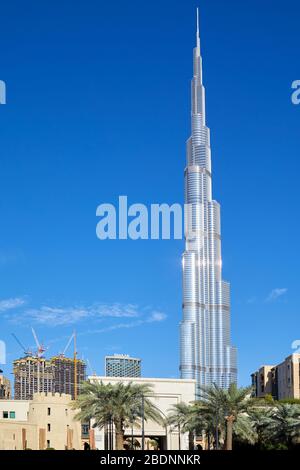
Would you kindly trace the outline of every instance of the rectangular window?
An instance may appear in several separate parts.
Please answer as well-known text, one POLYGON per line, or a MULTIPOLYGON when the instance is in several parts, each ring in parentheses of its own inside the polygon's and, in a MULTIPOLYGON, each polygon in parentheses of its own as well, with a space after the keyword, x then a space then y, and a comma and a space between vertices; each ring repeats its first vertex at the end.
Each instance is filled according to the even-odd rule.
POLYGON ((47 448, 50 448, 50 440, 47 440, 47 448))
POLYGON ((9 415, 8 412, 9 411, 3 411, 3 419, 7 419, 9 415))
POLYGON ((89 431, 90 427, 89 424, 82 424, 81 426, 82 434, 82 438, 88 438, 89 436, 89 431))
POLYGON ((47 431, 50 432, 51 430, 51 425, 49 422, 47 425, 47 431))
POLYGON ((10 419, 15 419, 15 411, 10 411, 9 414, 10 419))
POLYGON ((47 413, 49 417, 51 414, 51 409, 50 406, 47 410, 47 413))

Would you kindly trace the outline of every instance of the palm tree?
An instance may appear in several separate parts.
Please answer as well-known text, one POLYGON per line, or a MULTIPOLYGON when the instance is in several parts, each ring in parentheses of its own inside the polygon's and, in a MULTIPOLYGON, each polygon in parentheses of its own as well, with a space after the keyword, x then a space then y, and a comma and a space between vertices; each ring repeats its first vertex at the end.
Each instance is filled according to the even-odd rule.
POLYGON ((251 402, 250 394, 253 387, 238 388, 236 384, 232 383, 229 387, 229 389, 225 391, 225 395, 224 399, 223 408, 227 425, 226 428, 226 450, 232 450, 232 440, 233 428, 234 424, 238 425, 238 419, 245 415, 245 412, 250 408, 251 402))
POLYGON ((181 432, 188 433, 189 446, 189 450, 194 450, 194 437, 195 433, 199 429, 200 425, 197 413, 194 405, 189 405, 185 403, 181 402, 172 406, 167 421, 168 424, 177 426, 179 431, 179 436, 181 432))
POLYGON ((199 414, 204 417, 206 422, 209 426, 214 437, 214 445, 215 449, 219 449, 219 444, 220 438, 224 431, 224 419, 222 410, 223 396, 223 390, 214 384, 210 387, 201 387, 201 394, 202 398, 195 403, 197 407, 199 414))
POLYGON ((154 439, 150 439, 148 442, 152 447, 156 452, 159 448, 159 443, 156 439, 152 438, 154 439))
POLYGON ((193 405, 192 413, 195 424, 194 427, 198 433, 205 433, 207 440, 207 449, 210 450, 211 448, 211 438, 214 437, 214 447, 218 448, 220 429, 220 421, 217 414, 207 407, 207 403, 196 401, 193 405))
POLYGON ((210 419, 211 423, 215 423, 216 437, 215 435, 216 448, 218 448, 219 436, 219 432, 225 434, 226 444, 226 450, 232 450, 232 442, 233 428, 239 416, 244 415, 249 408, 251 403, 250 392, 251 394, 252 387, 238 388, 235 384, 231 384, 228 389, 223 389, 215 384, 209 387, 202 387, 202 398, 199 403, 199 410, 206 414, 210 419))
POLYGON ((252 445, 256 444, 258 440, 258 435, 254 423, 248 414, 240 414, 237 418, 233 425, 233 434, 234 438, 236 438, 240 441, 251 444, 252 445))
POLYGON ((127 438, 124 443, 127 446, 128 450, 135 450, 140 449, 141 445, 140 443, 137 439, 127 438))
POLYGON ((76 419, 83 421, 94 419, 93 427, 98 427, 101 429, 113 422, 115 428, 116 442, 116 446, 117 450, 123 450, 125 429, 130 424, 138 423, 142 419, 150 419, 158 423, 162 423, 162 417, 160 412, 157 407, 153 404, 149 398, 153 395, 152 386, 147 384, 135 384, 131 382, 127 383, 106 384, 95 382, 85 382, 81 387, 81 392, 73 407, 80 410, 76 416, 76 419), (142 399, 143 398, 144 405, 142 408, 142 399))
POLYGON ((247 413, 247 417, 251 424, 251 430, 249 426, 249 428, 245 435, 245 440, 248 440, 248 442, 252 443, 256 442, 261 449, 265 448, 266 444, 270 439, 270 437, 266 431, 266 430, 272 419, 273 409, 268 405, 262 403, 263 406, 257 406, 254 404, 253 408, 249 409, 247 413), (254 436, 253 431, 255 434, 254 436))
POLYGON ((267 421, 265 426, 265 430, 268 434, 271 440, 273 440, 278 443, 284 444, 287 448, 291 448, 292 445, 295 439, 300 437, 300 406, 295 404, 278 403, 267 421))

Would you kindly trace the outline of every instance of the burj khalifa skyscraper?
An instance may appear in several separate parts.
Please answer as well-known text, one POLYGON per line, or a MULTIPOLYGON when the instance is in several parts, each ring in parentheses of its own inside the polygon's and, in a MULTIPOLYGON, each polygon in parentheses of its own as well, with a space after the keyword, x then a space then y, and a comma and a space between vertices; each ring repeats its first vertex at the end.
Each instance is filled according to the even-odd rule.
POLYGON ((182 258, 183 270, 183 317, 180 327, 180 365, 181 377, 187 379, 197 379, 197 396, 201 396, 201 387, 215 384, 222 388, 226 388, 237 379, 236 349, 231 346, 230 329, 230 285, 222 279, 221 237, 220 220, 220 205, 212 197, 212 179, 211 162, 210 131, 206 124, 205 93, 202 74, 202 59, 200 49, 199 21, 197 8, 197 22, 196 45, 193 54, 193 76, 191 88, 191 118, 192 134, 187 143, 187 165, 185 171, 185 251, 182 258))

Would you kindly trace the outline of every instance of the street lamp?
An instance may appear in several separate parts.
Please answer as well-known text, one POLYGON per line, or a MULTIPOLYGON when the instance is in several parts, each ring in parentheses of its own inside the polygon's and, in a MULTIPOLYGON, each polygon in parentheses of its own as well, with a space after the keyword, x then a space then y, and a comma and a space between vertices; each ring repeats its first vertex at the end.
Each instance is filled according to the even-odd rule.
POLYGON ((142 451, 144 451, 145 443, 145 404, 144 402, 145 398, 143 394, 142 397, 142 410, 141 408, 142 414, 142 451))

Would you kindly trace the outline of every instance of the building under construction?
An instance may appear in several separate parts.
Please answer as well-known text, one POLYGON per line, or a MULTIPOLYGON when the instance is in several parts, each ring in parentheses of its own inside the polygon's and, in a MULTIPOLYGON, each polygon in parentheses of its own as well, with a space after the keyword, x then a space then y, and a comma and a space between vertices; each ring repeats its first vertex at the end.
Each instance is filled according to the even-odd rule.
POLYGON ((31 400, 34 393, 47 392, 54 392, 54 365, 47 359, 31 355, 18 359, 13 362, 14 384, 14 398, 18 400, 31 400))
POLYGON ((39 342, 37 335, 32 327, 32 332, 37 348, 35 355, 19 341, 15 334, 12 335, 24 352, 24 357, 13 362, 14 379, 14 398, 18 400, 31 400, 34 393, 47 392, 53 393, 57 392, 71 395, 72 399, 76 399, 79 393, 80 383, 86 380, 86 365, 84 361, 77 358, 76 341, 76 333, 73 332, 63 352, 49 359, 45 359, 44 354, 46 350, 43 344, 39 342), (72 341, 74 342, 74 354, 73 358, 67 358, 65 354, 72 341))
POLYGON ((27 356, 13 362, 14 370, 14 398, 20 400, 28 400, 32 399, 34 393, 47 392, 55 392, 69 394, 74 398, 78 395, 81 381, 82 383, 86 378, 86 366, 83 360, 76 359, 68 358, 61 356, 53 357, 49 359, 27 356), (75 383, 76 385, 76 394, 75 391, 75 383), (75 376, 76 369, 76 378, 75 376))
POLYGON ((60 393, 70 394, 72 396, 72 400, 76 398, 80 392, 80 384, 86 380, 86 365, 84 361, 79 359, 73 360, 75 359, 64 357, 63 355, 59 355, 50 359, 50 363, 52 364, 54 372, 54 391, 60 393), (76 393, 74 392, 76 387, 76 393))

